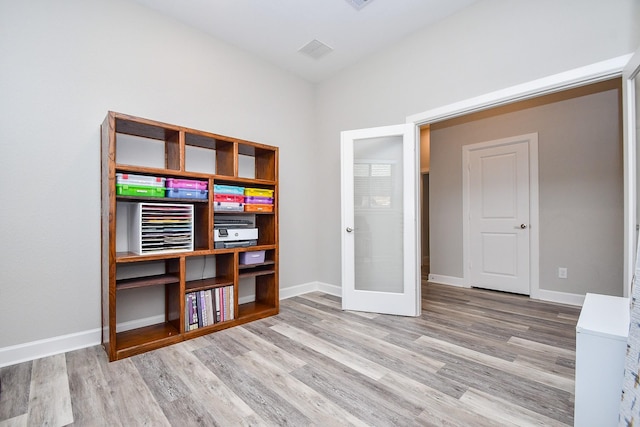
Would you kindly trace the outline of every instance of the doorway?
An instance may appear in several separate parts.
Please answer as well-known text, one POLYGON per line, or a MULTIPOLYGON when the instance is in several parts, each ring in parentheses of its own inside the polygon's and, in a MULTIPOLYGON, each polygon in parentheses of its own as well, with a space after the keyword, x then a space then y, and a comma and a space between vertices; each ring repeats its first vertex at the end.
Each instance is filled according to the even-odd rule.
POLYGON ((473 286, 463 248, 462 165, 461 146, 465 145, 543 129, 544 143, 541 160, 545 175, 540 178, 545 185, 545 216, 537 225, 546 233, 541 239, 542 251, 532 246, 531 250, 541 254, 540 266, 531 270, 531 297, 573 304, 581 304, 580 287, 587 283, 595 283, 593 277, 609 277, 610 289, 605 290, 612 294, 620 292, 619 282, 623 282, 622 251, 623 230, 621 226, 623 213, 622 188, 622 142, 620 137, 618 111, 620 91, 620 79, 610 79, 514 103, 431 122, 430 127, 430 281, 466 287, 473 286), (585 119, 577 114, 577 109, 561 111, 555 109, 557 105, 605 97, 609 107, 594 105, 586 106, 579 111, 587 111, 595 120, 585 119), (607 111, 613 131, 598 130, 598 142, 591 142, 595 130, 591 126, 604 115, 607 111), (448 132, 448 143, 460 148, 443 154, 441 136, 444 131, 448 132), (536 123, 527 122, 524 112, 533 108, 540 109, 536 123), (615 177, 603 168, 606 163, 616 168, 615 177), (544 117, 552 119, 549 126, 543 128, 544 117), (602 239, 592 234, 602 232, 606 229, 602 239), (610 214, 613 210, 616 217, 612 222, 610 214), (603 144, 608 135, 614 139, 603 144), (609 191, 602 189, 606 182, 609 191), (599 245, 590 244, 597 240, 599 245))
POLYGON ((420 174, 421 178, 420 182, 421 210, 421 275, 422 280, 428 280, 430 269, 429 218, 429 178, 430 156, 430 130, 428 125, 420 128, 420 174))

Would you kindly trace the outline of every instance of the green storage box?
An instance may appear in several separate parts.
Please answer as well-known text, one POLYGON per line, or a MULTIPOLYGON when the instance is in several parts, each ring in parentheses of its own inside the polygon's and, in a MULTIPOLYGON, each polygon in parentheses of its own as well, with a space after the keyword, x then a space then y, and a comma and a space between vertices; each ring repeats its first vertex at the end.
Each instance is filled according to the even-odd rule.
POLYGON ((165 197, 165 187, 157 187, 136 185, 122 184, 116 184, 116 194, 120 196, 131 196, 154 197, 165 197))

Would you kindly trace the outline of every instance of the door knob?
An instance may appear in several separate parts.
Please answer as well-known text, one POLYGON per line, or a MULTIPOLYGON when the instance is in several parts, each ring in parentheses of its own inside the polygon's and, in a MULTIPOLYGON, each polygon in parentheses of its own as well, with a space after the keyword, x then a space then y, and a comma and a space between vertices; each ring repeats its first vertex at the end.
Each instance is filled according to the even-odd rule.
POLYGON ((346 231, 350 233, 354 230, 350 227, 347 227, 346 230, 346 231))
POLYGON ((522 229, 526 229, 527 227, 527 225, 525 224, 521 224, 520 227, 522 229))

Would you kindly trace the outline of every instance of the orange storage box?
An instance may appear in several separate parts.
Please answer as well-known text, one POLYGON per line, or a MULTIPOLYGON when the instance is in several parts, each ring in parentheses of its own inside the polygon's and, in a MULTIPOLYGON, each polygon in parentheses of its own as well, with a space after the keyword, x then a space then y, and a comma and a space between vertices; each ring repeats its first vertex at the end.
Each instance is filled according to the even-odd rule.
POLYGON ((245 212, 273 212, 273 205, 263 204, 245 204, 245 212))

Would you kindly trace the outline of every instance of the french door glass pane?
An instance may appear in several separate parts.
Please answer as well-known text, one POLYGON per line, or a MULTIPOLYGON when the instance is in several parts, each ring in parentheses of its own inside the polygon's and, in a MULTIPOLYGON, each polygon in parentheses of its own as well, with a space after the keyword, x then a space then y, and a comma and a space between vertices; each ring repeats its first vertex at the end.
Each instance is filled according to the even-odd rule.
POLYGON ((403 136, 390 136, 377 138, 360 139, 354 141, 354 197, 355 289, 360 290, 399 293, 404 293, 403 266, 403 136))

